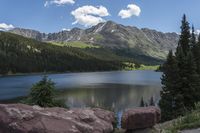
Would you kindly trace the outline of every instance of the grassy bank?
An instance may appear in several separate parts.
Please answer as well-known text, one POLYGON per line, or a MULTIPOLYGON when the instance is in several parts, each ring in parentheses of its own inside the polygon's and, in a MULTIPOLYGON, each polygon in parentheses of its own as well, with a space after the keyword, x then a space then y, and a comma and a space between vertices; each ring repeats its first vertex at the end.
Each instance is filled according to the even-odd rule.
POLYGON ((141 66, 139 63, 139 65, 132 63, 128 62, 124 62, 124 64, 127 66, 123 69, 126 70, 157 70, 159 67, 159 65, 153 65, 155 66, 149 65, 145 65, 141 64, 141 66))
POLYGON ((169 133, 177 133, 182 130, 195 129, 200 127, 200 103, 198 103, 193 111, 189 112, 187 112, 184 116, 166 123, 162 124, 161 128, 164 132, 169 133))

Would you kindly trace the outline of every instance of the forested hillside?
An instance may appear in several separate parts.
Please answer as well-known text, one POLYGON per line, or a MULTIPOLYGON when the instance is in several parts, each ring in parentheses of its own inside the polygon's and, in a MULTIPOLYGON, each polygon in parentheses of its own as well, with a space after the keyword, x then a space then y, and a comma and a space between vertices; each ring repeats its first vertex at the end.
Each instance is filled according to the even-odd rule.
POLYGON ((15 34, 4 32, 0 32, 0 74, 15 73, 19 73, 42 72, 55 72, 78 71, 91 71, 114 70, 118 70, 123 69, 123 65, 121 61, 104 60, 101 58, 99 58, 91 53, 77 48, 69 47, 63 47, 51 45, 47 43, 41 42, 31 39, 26 38, 15 34))

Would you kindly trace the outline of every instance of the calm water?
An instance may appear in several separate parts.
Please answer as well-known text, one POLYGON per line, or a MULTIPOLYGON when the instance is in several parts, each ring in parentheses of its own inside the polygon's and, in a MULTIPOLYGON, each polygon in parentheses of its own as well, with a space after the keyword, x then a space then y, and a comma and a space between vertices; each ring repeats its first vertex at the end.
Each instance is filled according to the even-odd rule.
MULTIPOLYGON (((90 106, 94 107, 98 106, 115 110, 115 111, 120 112, 126 108, 135 107, 139 106, 142 96, 146 102, 153 96, 156 102, 159 100, 159 95, 161 87, 160 81, 161 73, 157 72, 149 71, 115 71, 111 72, 101 72, 79 73, 57 74, 52 74, 48 76, 56 83, 56 88, 64 90, 61 93, 58 98, 64 99, 69 107, 86 107, 90 106)), ((27 95, 32 85, 41 79, 43 75, 33 75, 31 76, 14 76, 0 77, 0 100, 4 100, 27 95)))

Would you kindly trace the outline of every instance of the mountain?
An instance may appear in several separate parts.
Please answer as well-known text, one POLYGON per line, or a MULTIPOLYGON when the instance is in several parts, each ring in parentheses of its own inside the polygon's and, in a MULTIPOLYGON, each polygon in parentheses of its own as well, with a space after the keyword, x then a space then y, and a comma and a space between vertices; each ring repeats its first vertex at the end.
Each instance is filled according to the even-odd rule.
POLYGON ((164 60, 169 50, 175 50, 176 47, 178 43, 179 35, 175 33, 164 33, 153 30, 146 28, 140 29, 136 27, 126 26, 110 21, 106 22, 97 24, 97 25, 87 29, 73 28, 72 30, 68 31, 63 31, 56 33, 48 33, 50 34, 41 33, 37 31, 33 30, 16 28, 10 31, 10 32, 27 37, 35 39, 40 41, 63 42, 73 42, 78 41, 103 47, 103 48, 107 48, 115 50, 129 51, 130 52, 126 54, 132 54, 142 56, 146 56, 158 59, 164 60))
POLYGON ((46 35, 45 33, 40 33, 39 31, 28 29, 19 28, 15 28, 11 30, 10 31, 10 32, 16 34, 29 38, 35 39, 39 41, 45 40, 44 39, 46 35))

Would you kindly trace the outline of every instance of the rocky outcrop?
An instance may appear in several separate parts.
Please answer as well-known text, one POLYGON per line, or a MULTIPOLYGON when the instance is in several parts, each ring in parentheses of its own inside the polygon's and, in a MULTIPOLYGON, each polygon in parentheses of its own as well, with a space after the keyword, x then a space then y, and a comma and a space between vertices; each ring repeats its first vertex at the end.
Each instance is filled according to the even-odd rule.
POLYGON ((161 113, 159 109, 155 107, 144 107, 146 108, 129 109, 124 112, 122 116, 122 122, 121 120, 122 127, 123 129, 130 130, 142 129, 146 128, 150 128, 154 126, 154 125, 160 121, 161 117, 161 113))
POLYGON ((112 124, 115 120, 114 113, 112 112, 101 109, 96 108, 90 109, 92 108, 82 109, 73 109, 69 110, 61 108, 41 108, 37 106, 30 106, 22 104, 12 104, 6 105, 0 104, 0 133, 109 133, 113 131, 113 128, 112 124))
POLYGON ((30 38, 37 39, 35 40, 42 41, 45 37, 46 39, 46 34, 45 33, 41 33, 38 31, 30 29, 16 28, 13 29, 9 31, 9 32, 20 35, 25 37, 30 38))

